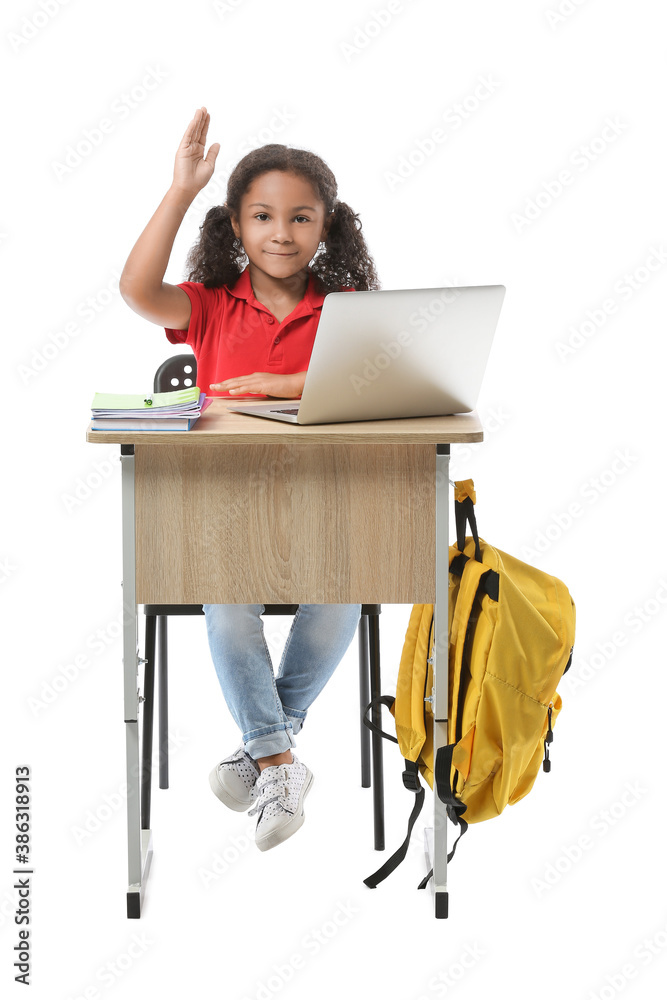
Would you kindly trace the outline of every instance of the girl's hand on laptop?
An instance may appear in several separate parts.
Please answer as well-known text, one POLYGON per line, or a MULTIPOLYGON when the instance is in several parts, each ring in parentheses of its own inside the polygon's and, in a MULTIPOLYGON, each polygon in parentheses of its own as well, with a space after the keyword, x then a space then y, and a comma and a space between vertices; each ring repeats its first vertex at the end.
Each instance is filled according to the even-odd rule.
POLYGON ((278 398, 295 398, 301 395, 305 379, 305 372, 287 375, 263 372, 256 372, 245 376, 238 376, 214 384, 210 384, 209 388, 214 391, 231 393, 235 395, 252 394, 260 394, 278 398))

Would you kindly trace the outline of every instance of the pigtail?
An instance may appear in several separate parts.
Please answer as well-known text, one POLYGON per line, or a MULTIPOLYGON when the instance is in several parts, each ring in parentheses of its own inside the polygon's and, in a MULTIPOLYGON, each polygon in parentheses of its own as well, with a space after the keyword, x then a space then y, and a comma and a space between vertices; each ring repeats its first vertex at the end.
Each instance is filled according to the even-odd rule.
POLYGON ((374 290, 380 287, 373 259, 370 255, 362 231, 362 224, 358 214, 345 202, 336 201, 332 221, 324 244, 311 262, 311 269, 326 290, 337 291, 342 287, 352 287, 356 290, 374 290))
POLYGON ((232 226, 229 208, 224 204, 209 209, 201 226, 199 239, 190 250, 186 260, 187 280, 203 283, 206 288, 220 287, 226 283, 230 288, 236 281, 247 263, 247 259, 239 240, 235 235, 232 226))

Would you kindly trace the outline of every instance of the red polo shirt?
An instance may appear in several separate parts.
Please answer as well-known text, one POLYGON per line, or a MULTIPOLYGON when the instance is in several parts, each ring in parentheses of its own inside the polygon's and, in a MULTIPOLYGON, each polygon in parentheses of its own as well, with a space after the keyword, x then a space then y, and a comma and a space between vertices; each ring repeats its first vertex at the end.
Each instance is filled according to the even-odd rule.
POLYGON ((186 281, 177 285, 189 295, 192 309, 188 330, 164 330, 171 344, 187 344, 193 351, 197 361, 197 384, 206 395, 236 398, 249 395, 259 398, 269 398, 262 394, 218 392, 210 389, 210 384, 259 371, 292 374, 307 370, 325 295, 315 291, 315 276, 309 270, 309 280, 304 296, 291 313, 280 323, 267 307, 256 299, 252 289, 247 266, 230 289, 227 285, 212 289, 206 289, 202 283, 186 281))

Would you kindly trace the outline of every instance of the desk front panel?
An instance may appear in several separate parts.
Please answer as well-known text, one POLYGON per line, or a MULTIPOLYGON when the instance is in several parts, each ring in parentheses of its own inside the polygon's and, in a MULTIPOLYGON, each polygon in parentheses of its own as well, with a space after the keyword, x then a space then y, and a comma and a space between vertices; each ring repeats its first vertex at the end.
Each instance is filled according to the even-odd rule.
POLYGON ((433 603, 435 596, 435 444, 316 443, 317 442, 224 444, 201 448, 167 444, 135 446, 136 564, 137 604, 259 603, 433 603))

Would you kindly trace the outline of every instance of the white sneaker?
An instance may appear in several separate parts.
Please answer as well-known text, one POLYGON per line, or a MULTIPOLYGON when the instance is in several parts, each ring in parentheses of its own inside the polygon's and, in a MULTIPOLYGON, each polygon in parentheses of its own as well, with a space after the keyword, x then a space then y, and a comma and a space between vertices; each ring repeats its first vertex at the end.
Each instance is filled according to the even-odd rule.
POLYGON ((305 797, 312 786, 314 778, 312 772, 298 760, 292 751, 293 762, 289 764, 280 764, 264 768, 256 782, 255 791, 257 796, 255 804, 248 815, 259 813, 255 835, 255 841, 259 849, 264 851, 276 846, 294 834, 303 824, 305 818, 303 805, 305 797))
POLYGON ((245 752, 243 743, 239 748, 221 762, 210 772, 209 779, 210 786, 217 798, 230 808, 236 811, 246 811, 257 796, 255 789, 260 773, 259 765, 245 752))

